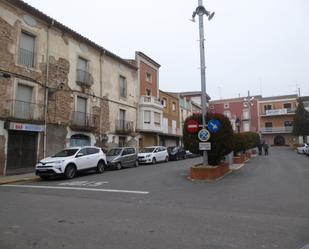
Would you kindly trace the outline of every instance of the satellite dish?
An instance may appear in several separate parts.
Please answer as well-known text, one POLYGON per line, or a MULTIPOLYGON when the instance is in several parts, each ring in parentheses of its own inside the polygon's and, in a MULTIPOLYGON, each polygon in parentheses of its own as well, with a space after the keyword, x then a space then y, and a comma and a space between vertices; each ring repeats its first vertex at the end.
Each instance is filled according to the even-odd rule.
POLYGON ((214 17, 215 13, 216 12, 212 12, 208 17, 209 22, 213 17, 214 17))

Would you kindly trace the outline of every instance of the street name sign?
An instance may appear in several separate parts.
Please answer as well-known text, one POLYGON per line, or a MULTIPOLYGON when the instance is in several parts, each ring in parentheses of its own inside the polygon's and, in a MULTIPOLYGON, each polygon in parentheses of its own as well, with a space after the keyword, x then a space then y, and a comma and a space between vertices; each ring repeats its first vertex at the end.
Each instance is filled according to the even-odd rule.
POLYGON ((210 150, 211 150, 211 143, 209 142, 200 142, 199 145, 199 150, 203 151, 207 150, 205 151, 210 150))

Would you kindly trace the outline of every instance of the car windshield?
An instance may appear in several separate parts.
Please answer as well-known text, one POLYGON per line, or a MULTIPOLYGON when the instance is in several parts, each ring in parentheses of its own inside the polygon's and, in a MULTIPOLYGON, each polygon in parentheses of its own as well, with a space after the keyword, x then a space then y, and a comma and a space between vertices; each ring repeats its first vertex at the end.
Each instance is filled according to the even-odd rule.
POLYGON ((52 156, 53 157, 67 157, 72 156, 79 150, 77 149, 65 149, 61 151, 52 156))
POLYGON ((107 152, 107 156, 116 156, 120 154, 122 150, 123 149, 116 148, 114 149, 112 149, 107 152))
POLYGON ((144 148, 140 150, 140 153, 152 153, 154 151, 155 147, 150 147, 148 148, 144 148))

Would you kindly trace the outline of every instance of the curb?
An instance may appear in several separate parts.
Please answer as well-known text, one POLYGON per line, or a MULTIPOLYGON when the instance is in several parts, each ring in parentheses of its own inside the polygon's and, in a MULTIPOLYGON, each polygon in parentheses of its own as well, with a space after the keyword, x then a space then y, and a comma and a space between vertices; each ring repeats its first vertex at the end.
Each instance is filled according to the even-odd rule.
POLYGON ((1 180, 0 178, 0 185, 10 184, 13 183, 28 182, 33 182, 40 181, 40 177, 34 176, 32 177, 25 178, 21 178, 5 179, 1 180))
POLYGON ((239 166, 237 168, 233 169, 230 170, 234 171, 238 171, 245 166, 245 163, 241 163, 243 164, 239 164, 239 166))
POLYGON ((229 174, 230 174, 234 171, 230 169, 230 170, 220 177, 216 179, 212 180, 210 180, 204 179, 206 180, 191 179, 190 176, 187 176, 187 179, 192 182, 214 182, 222 180, 223 178, 229 174))

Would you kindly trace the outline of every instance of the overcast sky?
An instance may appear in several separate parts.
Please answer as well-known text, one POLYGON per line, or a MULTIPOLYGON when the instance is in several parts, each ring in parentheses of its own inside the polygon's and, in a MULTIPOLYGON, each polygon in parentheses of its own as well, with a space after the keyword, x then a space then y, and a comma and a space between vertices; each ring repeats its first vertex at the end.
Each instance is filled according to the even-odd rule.
MULTIPOLYGON (((209 22, 205 20, 205 25, 207 77, 206 91, 213 99, 237 97, 246 95, 248 90, 253 94, 261 94, 267 96, 290 94, 295 94, 297 88, 301 88, 301 95, 309 95, 309 0, 203 0, 204 6, 211 11, 216 11, 215 17, 209 22)), ((200 90, 199 47, 198 23, 193 23, 188 20, 198 4, 197 0, 92 0, 85 1, 77 0, 73 1, 55 0, 51 1, 35 0, 26 0, 26 2, 47 14, 123 58, 134 58, 135 51, 142 51, 161 64, 160 75, 160 89, 168 91, 189 91, 200 90)))

